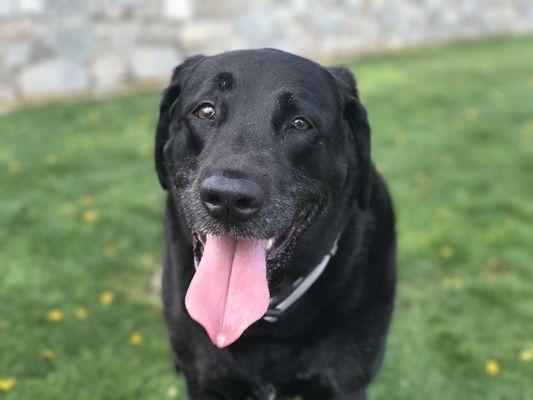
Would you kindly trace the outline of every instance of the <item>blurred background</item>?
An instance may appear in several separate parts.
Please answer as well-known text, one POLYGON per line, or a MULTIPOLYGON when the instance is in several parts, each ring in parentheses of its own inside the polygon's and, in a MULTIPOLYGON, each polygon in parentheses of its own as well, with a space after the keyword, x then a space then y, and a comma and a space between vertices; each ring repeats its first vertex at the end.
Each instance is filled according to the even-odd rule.
POLYGON ((128 84, 167 79, 169 71, 184 57, 199 53, 211 54, 239 48, 274 47, 324 61, 349 58, 357 55, 436 43, 522 33, 533 30, 533 4, 527 0, 488 1, 484 0, 326 0, 280 0, 227 1, 211 0, 0 0, 0 105, 19 99, 85 93, 101 93, 128 84))
POLYGON ((398 215, 399 251, 399 281, 397 306, 383 369, 370 391, 371 399, 533 399, 533 350, 533 200, 533 2, 524 0, 491 1, 477 0, 294 0, 206 1, 181 0, 0 0, 0 399, 186 399, 182 378, 174 374, 159 298, 159 274, 163 250, 162 217, 164 194, 158 183, 153 166, 153 141, 160 92, 174 67, 189 55, 255 47, 276 47, 329 64, 346 64, 357 76, 363 103, 367 106, 373 129, 373 159, 391 187, 398 215))

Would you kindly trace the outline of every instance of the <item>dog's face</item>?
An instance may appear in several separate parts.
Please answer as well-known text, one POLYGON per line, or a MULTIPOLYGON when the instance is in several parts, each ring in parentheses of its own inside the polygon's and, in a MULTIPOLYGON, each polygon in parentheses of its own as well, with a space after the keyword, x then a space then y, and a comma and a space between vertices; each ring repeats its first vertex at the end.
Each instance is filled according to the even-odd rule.
POLYGON ((233 52, 211 57, 198 56, 190 59, 177 68, 163 97, 156 141, 156 165, 162 185, 170 191, 187 225, 200 241, 205 233, 219 235, 227 233, 240 237, 269 239, 269 267, 276 267, 286 261, 290 248, 296 245, 299 235, 351 184, 345 195, 351 195, 355 189, 360 208, 365 208, 368 195, 366 176, 368 172, 369 133, 365 110, 358 100, 352 75, 346 70, 325 68, 308 60, 280 51, 266 49, 233 52), (219 203, 236 202, 225 207, 219 203))
POLYGON ((302 242, 324 243, 327 251, 335 239, 346 216, 341 214, 349 207, 366 208, 369 195, 370 154, 369 131, 366 113, 358 98, 353 77, 346 69, 328 69, 308 60, 276 50, 265 49, 233 52, 210 57, 197 56, 187 60, 175 70, 170 85, 163 94, 156 140, 156 166, 161 184, 170 192, 179 215, 192 234, 196 263, 201 262, 207 238, 211 236, 261 241, 266 248, 266 267, 269 275, 279 274, 289 265, 293 254, 302 242))

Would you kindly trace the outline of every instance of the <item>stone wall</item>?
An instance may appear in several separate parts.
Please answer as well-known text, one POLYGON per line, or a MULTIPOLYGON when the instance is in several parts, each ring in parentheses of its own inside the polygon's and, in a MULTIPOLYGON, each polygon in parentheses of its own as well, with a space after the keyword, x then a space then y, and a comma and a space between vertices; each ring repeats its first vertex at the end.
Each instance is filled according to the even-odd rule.
POLYGON ((0 105, 27 98, 64 96, 82 93, 102 93, 129 83, 167 80, 171 69, 185 57, 195 53, 209 54, 237 48, 262 47, 276 47, 322 60, 334 57, 351 57, 361 53, 400 48, 435 42, 509 34, 519 34, 533 31, 533 2, 529 0, 252 0, 245 1, 221 0, 0 0, 0 105))

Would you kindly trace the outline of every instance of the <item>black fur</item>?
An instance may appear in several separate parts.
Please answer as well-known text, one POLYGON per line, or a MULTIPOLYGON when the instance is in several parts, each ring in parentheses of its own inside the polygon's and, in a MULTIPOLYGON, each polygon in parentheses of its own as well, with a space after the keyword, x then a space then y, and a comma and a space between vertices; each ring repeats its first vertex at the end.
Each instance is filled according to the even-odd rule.
POLYGON ((366 111, 361 103, 352 74, 344 68, 328 69, 308 60, 276 50, 264 49, 232 52, 211 57, 195 56, 176 68, 169 86, 163 93, 157 130, 155 155, 157 172, 162 185, 168 192, 166 219, 166 252, 163 282, 164 313, 178 369, 184 372, 190 399, 272 399, 282 399, 297 395, 305 399, 365 399, 367 387, 378 371, 384 354, 386 338, 394 303, 396 246, 393 209, 385 184, 372 165, 370 157, 370 130, 366 111), (322 275, 303 297, 284 313, 276 323, 257 321, 233 344, 222 350, 212 345, 203 329, 189 317, 184 306, 185 293, 194 273, 191 228, 217 234, 229 233, 242 237, 267 238, 278 234, 290 226, 296 216, 309 209, 312 220, 300 238, 289 260, 269 275, 270 293, 275 296, 287 283, 313 269, 339 237, 339 248, 322 275), (250 176, 267 189, 267 201, 250 221, 229 226, 211 219, 199 200, 198 187, 200 178, 213 169, 223 169, 250 176), (199 120, 193 111, 204 102, 214 103, 218 112, 213 120, 199 120), (301 132, 290 126, 294 117, 304 117, 313 124, 313 129, 301 132))

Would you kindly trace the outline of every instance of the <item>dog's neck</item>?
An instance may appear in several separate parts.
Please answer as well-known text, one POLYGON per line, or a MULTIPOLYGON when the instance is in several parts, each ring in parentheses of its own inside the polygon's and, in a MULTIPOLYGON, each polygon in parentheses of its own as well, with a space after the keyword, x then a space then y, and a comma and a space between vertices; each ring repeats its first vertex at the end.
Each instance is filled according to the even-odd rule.
POLYGON ((338 244, 339 238, 337 238, 329 252, 325 255, 323 257, 319 264, 314 267, 307 275, 298 277, 292 283, 287 289, 271 298, 269 307, 263 319, 268 322, 272 323, 277 322, 278 318, 299 299, 302 297, 321 275, 332 258, 336 253, 338 249, 338 244))

